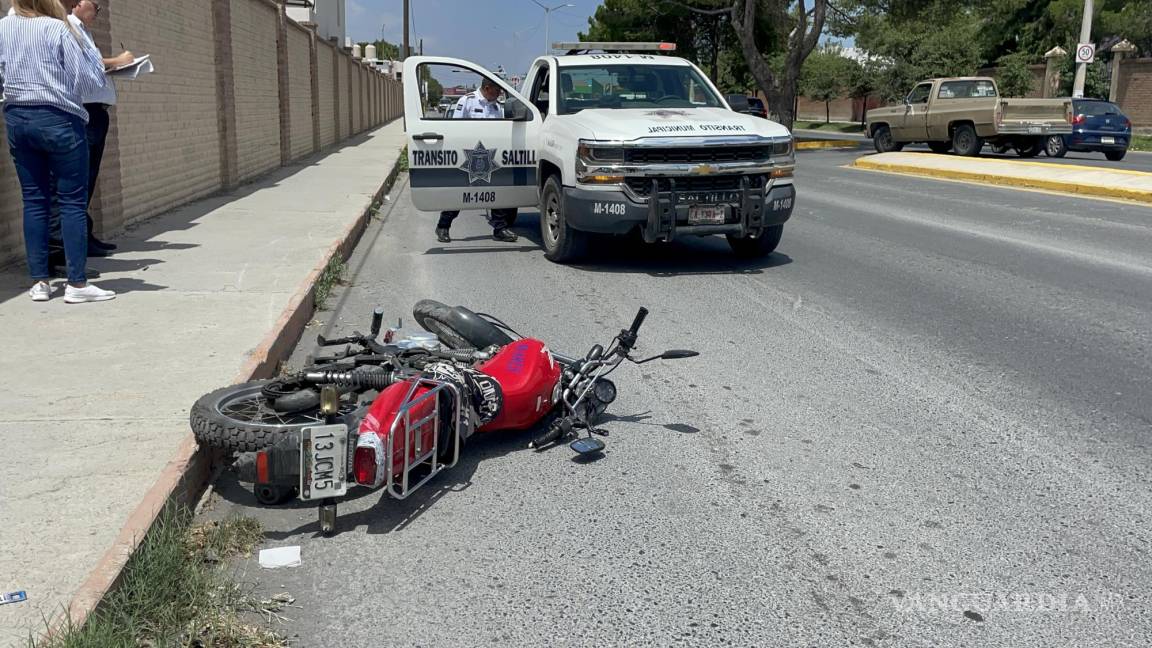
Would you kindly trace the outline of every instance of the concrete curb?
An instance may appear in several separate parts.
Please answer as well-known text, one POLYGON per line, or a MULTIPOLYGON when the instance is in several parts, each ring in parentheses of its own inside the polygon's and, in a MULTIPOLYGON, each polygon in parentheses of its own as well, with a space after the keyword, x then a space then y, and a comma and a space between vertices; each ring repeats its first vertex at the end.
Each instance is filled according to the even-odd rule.
POLYGON ((797 141, 794 147, 798 150, 831 149, 834 148, 864 148, 865 142, 855 140, 817 140, 815 141, 797 141))
POLYGON ((975 182, 1009 187, 1035 189, 1092 197, 1120 199, 1152 204, 1152 191, 1103 185, 1017 176, 1010 176, 972 171, 927 168, 914 165, 872 161, 867 157, 861 157, 853 162, 850 167, 867 170, 934 178, 975 182))
MULTIPOLYGON (((170 505, 193 505, 206 488, 212 465, 219 455, 200 447, 189 432, 156 481, 130 516, 112 544, 69 603, 68 618, 55 623, 45 636, 49 637, 71 624, 78 627, 100 606, 107 595, 119 585, 126 564, 162 511, 170 505)), ((372 209, 392 187, 400 172, 399 156, 391 171, 355 220, 327 250, 321 262, 312 269, 293 295, 273 328, 256 348, 250 352, 232 382, 237 383, 267 377, 274 374, 280 361, 289 356, 311 318, 314 309, 316 284, 333 258, 347 259, 367 228, 372 216, 372 209)))

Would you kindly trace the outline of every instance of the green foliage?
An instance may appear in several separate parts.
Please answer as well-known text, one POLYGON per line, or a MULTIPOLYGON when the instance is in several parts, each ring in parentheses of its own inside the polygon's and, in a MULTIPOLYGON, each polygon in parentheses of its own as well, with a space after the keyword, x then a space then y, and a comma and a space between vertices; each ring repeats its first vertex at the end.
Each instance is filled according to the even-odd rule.
POLYGON ((1007 97, 1025 97, 1032 91, 1035 79, 1028 65, 1028 57, 1022 54, 1004 55, 998 60, 997 73, 997 84, 1001 95, 1007 97))
MULTIPOLYGON (((1107 69, 1104 61, 1098 55, 1096 60, 1087 66, 1083 97, 1108 99, 1110 89, 1107 69)), ((1071 96, 1074 85, 1076 66, 1074 56, 1070 55, 1062 59, 1060 68, 1061 86, 1061 91, 1057 96, 1071 96)))
POLYGON ((371 44, 375 45, 377 52, 377 58, 384 60, 399 60, 399 45, 383 40, 378 40, 371 42, 358 42, 361 48, 361 52, 365 52, 367 45, 371 44))
POLYGON ((838 47, 828 47, 813 52, 803 64, 799 84, 800 93, 814 100, 826 102, 826 121, 829 121, 829 105, 832 100, 848 95, 853 88, 853 83, 860 78, 859 70, 860 66, 854 61, 844 57, 838 47))

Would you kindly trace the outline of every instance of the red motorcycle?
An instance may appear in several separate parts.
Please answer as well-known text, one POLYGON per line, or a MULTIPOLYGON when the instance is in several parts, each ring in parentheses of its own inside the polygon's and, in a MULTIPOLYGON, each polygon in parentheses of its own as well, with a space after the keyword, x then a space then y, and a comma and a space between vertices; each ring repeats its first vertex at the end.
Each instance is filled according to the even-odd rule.
POLYGON ((607 376, 626 360, 635 363, 696 356, 695 351, 673 350, 640 360, 632 358, 639 330, 649 311, 641 307, 629 328, 621 330, 606 348, 595 344, 582 359, 555 354, 539 339, 521 336, 495 317, 425 299, 413 309, 416 320, 427 333, 397 339, 398 328, 389 329, 380 341, 383 311, 375 310, 370 332, 337 339, 317 338, 320 348, 345 347, 333 355, 313 359, 305 370, 279 378, 230 386, 201 397, 191 409, 190 422, 197 440, 204 445, 240 453, 234 466, 241 481, 252 483, 257 500, 265 504, 281 503, 293 497, 319 503, 320 530, 327 535, 336 528, 336 500, 355 486, 383 490, 401 500, 458 461, 463 447, 473 434, 534 429, 543 431, 527 445, 538 450, 565 441, 579 454, 592 459, 604 453, 606 431, 596 426, 618 392, 607 376))

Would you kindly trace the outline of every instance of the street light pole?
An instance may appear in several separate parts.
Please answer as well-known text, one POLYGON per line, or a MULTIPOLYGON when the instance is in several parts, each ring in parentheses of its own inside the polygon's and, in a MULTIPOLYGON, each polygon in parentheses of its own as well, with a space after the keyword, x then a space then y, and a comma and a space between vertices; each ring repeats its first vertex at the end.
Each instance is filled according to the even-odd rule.
MULTIPOLYGON (((1085 0, 1079 44, 1089 43, 1091 38, 1091 32, 1093 9, 1093 0, 1085 0)), ((1088 63, 1077 62, 1072 96, 1076 98, 1082 98, 1084 94, 1087 67, 1088 63)))
POLYGON ((548 7, 537 0, 531 0, 536 4, 545 10, 545 32, 546 36, 545 41, 545 54, 547 54, 551 48, 550 37, 550 14, 555 10, 567 7, 575 7, 575 5, 568 3, 563 4, 552 7, 548 7))

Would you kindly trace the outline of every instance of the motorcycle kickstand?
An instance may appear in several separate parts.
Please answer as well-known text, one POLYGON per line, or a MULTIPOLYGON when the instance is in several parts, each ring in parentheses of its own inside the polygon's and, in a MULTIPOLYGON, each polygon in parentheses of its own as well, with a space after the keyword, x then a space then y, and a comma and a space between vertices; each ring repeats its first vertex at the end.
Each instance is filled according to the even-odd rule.
POLYGON ((324 536, 331 536, 334 532, 336 527, 337 511, 337 501, 333 498, 324 498, 318 508, 318 519, 321 532, 324 536))

